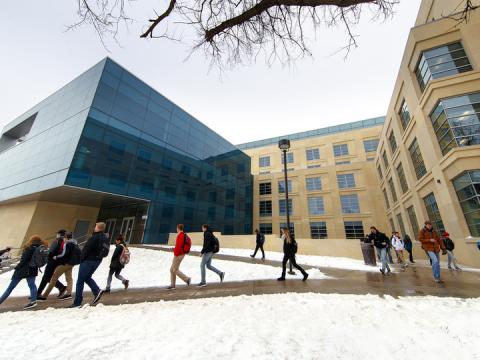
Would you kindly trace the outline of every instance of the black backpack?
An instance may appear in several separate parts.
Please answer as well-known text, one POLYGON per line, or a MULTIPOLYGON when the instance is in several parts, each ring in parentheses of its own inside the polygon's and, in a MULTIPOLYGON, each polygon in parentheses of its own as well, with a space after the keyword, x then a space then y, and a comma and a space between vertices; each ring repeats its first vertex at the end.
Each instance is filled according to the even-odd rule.
POLYGON ((265 242, 265 238, 264 234, 261 233, 260 236, 260 243, 263 245, 265 242))
POLYGON ((108 237, 104 234, 103 233, 99 239, 98 238, 99 245, 98 243, 99 249, 99 253, 98 251, 99 258, 100 260, 108 256, 110 248, 110 242, 108 237))
POLYGON ((213 238, 213 253, 218 253, 220 249, 220 246, 218 238, 216 237, 212 234, 213 238))
POLYGON ((41 245, 35 248, 31 258, 28 266, 32 268, 40 268, 46 265, 48 261, 49 255, 50 253, 48 248, 43 245, 41 245))
POLYGON ((72 244, 71 254, 69 259, 68 262, 69 265, 74 265, 72 266, 79 265, 81 262, 81 250, 78 244, 72 244))
POLYGON ((298 250, 298 244, 294 238, 292 238, 292 248, 293 254, 296 254, 298 250))

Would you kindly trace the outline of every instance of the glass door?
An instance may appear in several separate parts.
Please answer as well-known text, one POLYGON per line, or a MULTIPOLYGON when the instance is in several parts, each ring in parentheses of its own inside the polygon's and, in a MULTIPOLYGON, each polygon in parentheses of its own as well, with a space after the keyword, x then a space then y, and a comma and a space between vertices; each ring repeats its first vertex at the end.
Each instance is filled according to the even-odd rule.
POLYGON ((123 218, 121 227, 120 232, 123 236, 124 238, 126 243, 130 243, 134 225, 135 217, 125 217, 127 218, 123 218))

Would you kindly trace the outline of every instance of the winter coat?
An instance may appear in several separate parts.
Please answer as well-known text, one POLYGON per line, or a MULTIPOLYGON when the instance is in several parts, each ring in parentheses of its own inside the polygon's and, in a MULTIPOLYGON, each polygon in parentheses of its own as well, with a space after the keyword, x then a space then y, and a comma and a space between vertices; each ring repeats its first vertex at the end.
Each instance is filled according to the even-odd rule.
POLYGON ((429 251, 438 252, 441 250, 439 249, 444 249, 445 247, 437 232, 433 229, 429 230, 425 227, 420 230, 420 231, 418 236, 419 240, 422 244, 422 248, 426 251, 428 252, 429 251), (433 242, 431 242, 431 239, 436 240, 433 242))
POLYGON ((177 234, 176 241, 174 249, 174 256, 179 256, 184 255, 184 246, 185 239, 184 239, 186 235, 185 232, 181 232, 177 234))
POLYGON ((446 250, 453 251, 455 247, 453 240, 450 238, 448 237, 444 239, 444 242, 446 250))
POLYGON ((97 261, 102 260, 101 250, 102 250, 103 241, 107 239, 104 232, 95 232, 87 241, 83 249, 82 250, 82 254, 81 258, 82 262, 85 261, 97 261))
POLYGON ((22 279, 30 277, 36 277, 38 274, 38 268, 29 266, 30 261, 36 249, 41 244, 32 244, 31 246, 25 249, 22 253, 20 261, 15 268, 12 279, 22 279))
POLYGON ((265 241, 265 237, 263 233, 259 232, 256 235, 256 244, 259 245, 263 245, 265 241))
POLYGON ((374 246, 379 249, 386 248, 388 247, 388 245, 390 242, 388 238, 384 233, 378 232, 376 233, 370 233, 369 238, 372 242, 373 241, 374 246))
POLYGON ((208 230, 204 232, 204 237, 203 246, 201 252, 201 254, 209 253, 214 251, 214 243, 215 245, 214 237, 213 233, 209 230, 208 230))
POLYGON ((411 251, 413 247, 413 244, 409 236, 407 235, 405 235, 404 240, 404 246, 407 251, 411 251))
POLYGON ((78 242, 74 239, 68 239, 64 244, 62 252, 56 256, 56 260, 55 260, 58 265, 63 265, 68 264, 71 258, 74 249, 78 242))
POLYGON ((111 259, 110 265, 110 269, 115 270, 120 270, 124 268, 124 265, 120 263, 120 257, 123 251, 125 245, 119 244, 117 244, 111 259))
POLYGON ((394 236, 393 236, 391 240, 391 243, 394 249, 394 250, 399 251, 404 250, 404 242, 401 238, 394 236))
POLYGON ((295 247, 294 242, 295 240, 293 236, 291 236, 291 241, 289 242, 288 243, 285 235, 282 235, 283 243, 283 251, 285 255, 289 255, 290 256, 295 255, 295 247))

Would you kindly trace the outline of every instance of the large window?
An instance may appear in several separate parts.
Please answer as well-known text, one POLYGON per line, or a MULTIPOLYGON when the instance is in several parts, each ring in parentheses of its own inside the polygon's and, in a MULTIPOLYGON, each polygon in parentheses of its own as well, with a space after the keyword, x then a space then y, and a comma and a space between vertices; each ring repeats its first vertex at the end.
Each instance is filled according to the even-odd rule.
POLYGON ((321 215, 325 214, 323 197, 309 197, 308 200, 308 204, 309 214, 312 215, 321 215))
POLYGON ((383 179, 383 175, 380 164, 377 164, 377 171, 380 178, 381 181, 383 179))
POLYGON ((396 149, 397 149, 397 145, 395 136, 393 130, 392 131, 389 137, 389 141, 392 154, 395 153, 396 149))
POLYGON ((430 115, 434 130, 436 134, 442 153, 445 154, 454 147, 459 147, 480 144, 480 93, 473 93, 440 100, 436 107, 430 115))
POLYGON ((470 63, 461 43, 459 42, 448 44, 424 51, 421 55, 420 60, 415 70, 416 76, 420 86, 423 91, 431 79, 436 79, 464 72, 472 70, 470 63))
MULTIPOLYGON (((283 179, 282 181, 278 181, 278 192, 281 193, 285 193, 285 182, 283 179)), ((292 191, 292 182, 291 180, 287 180, 288 190, 289 193, 293 192, 292 191)))
POLYGON ((393 178, 390 178, 388 181, 390 189, 392 196, 393 201, 395 204, 398 200, 395 188, 393 181, 393 178))
POLYGON ((340 189, 349 188, 353 188, 356 186, 355 181, 354 174, 337 174, 337 178, 338 186, 340 189))
POLYGON ((351 194, 349 195, 340 195, 342 210, 342 214, 360 213, 360 208, 359 204, 358 195, 356 194, 351 194))
POLYGON ((375 152, 378 146, 379 140, 380 139, 372 139, 370 140, 365 140, 363 141, 364 147, 365 152, 375 152))
MULTIPOLYGON (((282 216, 286 216, 286 201, 285 199, 281 199, 280 201, 279 199, 279 215, 282 216)), ((292 199, 289 199, 288 202, 289 215, 292 215, 293 213, 292 199)))
POLYGON ((272 224, 270 223, 260 223, 259 225, 259 229, 261 233, 266 234, 272 234, 272 224))
POLYGON ((390 227, 392 232, 396 231, 395 225, 394 222, 392 218, 389 218, 390 227))
POLYGON ((419 232, 419 226, 415 211, 413 205, 407 208, 407 213, 409 218, 410 224, 414 233, 413 235, 415 239, 416 237, 417 239, 419 232))
POLYGON ((306 151, 306 155, 307 161, 318 160, 320 159, 320 150, 317 148, 313 148, 315 149, 307 149, 306 151))
POLYGON ((403 130, 405 130, 407 127, 410 121, 411 117, 410 118, 410 113, 409 111, 405 100, 404 99, 400 108, 399 115, 401 122, 403 130))
POLYGON ((414 167, 417 179, 419 179, 423 177, 426 173, 426 169, 420 149, 416 138, 415 138, 409 148, 409 151, 412 162, 413 167, 414 167))
POLYGON ((342 156, 349 155, 348 146, 348 144, 341 144, 337 145, 334 145, 333 148, 334 152, 334 156, 337 157, 342 156))
POLYGON ((400 162, 396 169, 397 170, 397 174, 401 185, 402 193, 405 193, 408 189, 408 185, 402 164, 400 162))
POLYGON ((469 227, 471 235, 476 237, 480 236, 480 170, 472 170, 464 173, 453 181, 454 186, 467 223, 469 227))
POLYGON ((402 238, 407 234, 406 231, 402 216, 401 217, 401 213, 399 213, 395 216, 397 217, 397 221, 399 225, 401 233, 401 236, 402 238))
MULTIPOLYGON (((287 160, 287 164, 293 163, 294 161, 294 156, 293 152, 287 152, 286 155, 287 160)), ((284 164, 284 157, 282 153, 281 158, 281 163, 284 164)))
POLYGON ((384 150, 382 154, 382 158, 385 169, 387 169, 389 164, 388 162, 387 153, 386 155, 386 150, 384 150))
POLYGON ((306 187, 307 191, 314 191, 321 190, 322 188, 321 177, 313 177, 309 178, 306 178, 306 187))
POLYGON ((320 239, 327 238, 328 235, 327 232, 326 222, 310 222, 311 238, 314 239, 320 239))
POLYGON ((259 204, 259 209, 260 217, 268 217, 272 216, 272 202, 271 200, 267 200, 265 201, 260 201, 259 204))
POLYGON ((345 234, 347 239, 361 239, 365 237, 362 221, 345 221, 344 224, 345 234))
POLYGON ((270 166, 270 156, 264 156, 259 158, 259 167, 266 167, 270 166))
POLYGON ((383 192, 385 204, 387 209, 391 208, 390 207, 390 205, 386 189, 383 189, 383 192))
POLYGON ((444 231, 445 229, 443 223, 437 203, 435 197, 433 193, 428 194, 425 198, 423 198, 429 220, 431 221, 436 231, 444 231))
POLYGON ((270 195, 272 192, 271 182, 267 182, 269 183, 259 183, 259 194, 262 195, 270 195))

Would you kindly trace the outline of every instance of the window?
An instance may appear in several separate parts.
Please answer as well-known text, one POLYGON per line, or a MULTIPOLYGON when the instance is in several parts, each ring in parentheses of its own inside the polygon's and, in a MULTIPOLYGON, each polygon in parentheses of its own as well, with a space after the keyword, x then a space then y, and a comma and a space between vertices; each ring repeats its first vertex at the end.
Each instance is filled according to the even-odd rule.
POLYGON ((398 200, 395 188, 393 181, 393 178, 390 178, 388 181, 390 189, 392 196, 393 201, 395 204, 398 200))
POLYGON ((406 129, 411 118, 410 115, 405 99, 404 99, 400 108, 399 115, 401 123, 403 130, 405 130, 406 129))
POLYGON ((307 149, 306 151, 306 155, 307 161, 318 160, 320 159, 320 152, 318 148, 313 148, 315 149, 307 149))
POLYGON ((307 167, 308 169, 315 168, 319 168, 322 166, 319 164, 315 164, 317 165, 308 165, 307 167))
POLYGON ((422 155, 419 148, 418 143, 416 138, 415 138, 409 148, 409 151, 413 166, 414 167, 417 179, 421 178, 426 174, 426 170, 422 155))
POLYGON ((377 171, 381 181, 382 179, 383 181, 383 175, 380 164, 377 164, 377 171))
POLYGON ((259 167, 266 167, 270 166, 270 156, 263 156, 265 157, 260 157, 259 160, 259 167))
POLYGON ((415 70, 415 73, 421 89, 423 91, 431 79, 436 79, 472 70, 470 63, 461 43, 459 42, 448 44, 424 51, 421 55, 420 60, 415 70))
POLYGON ((357 194, 352 194, 350 195, 342 195, 340 196, 342 209, 342 213, 345 214, 356 213, 360 213, 360 210, 358 196, 357 194))
POLYGON ((325 213, 324 206, 323 197, 309 197, 308 200, 308 204, 309 214, 312 215, 322 215, 325 213))
POLYGON ((395 231, 396 231, 395 225, 393 219, 391 218, 389 218, 390 227, 392 232, 395 231))
POLYGON ((480 236, 480 170, 470 170, 453 180, 453 184, 455 189, 463 212, 468 226, 470 230, 471 235, 476 237, 480 236))
POLYGON ((259 202, 259 206, 260 212, 259 210, 260 216, 261 217, 267 217, 272 216, 272 201, 270 200, 266 200, 268 201, 261 201, 259 202))
POLYGON ((413 206, 411 206, 407 208, 407 212, 412 229, 414 231, 414 235, 415 239, 418 235, 419 233, 419 227, 415 211, 413 206))
POLYGON ((403 193, 407 192, 408 188, 408 184, 406 179, 402 163, 399 163, 398 167, 396 168, 397 174, 398 175, 401 186, 402 192, 403 193))
POLYGON ((306 187, 307 191, 312 191, 321 190, 322 188, 321 177, 313 177, 309 178, 306 178, 306 187))
MULTIPOLYGON (((294 236, 295 236, 294 222, 293 224, 291 221, 289 229, 290 230, 290 234, 294 236)), ((283 228, 287 228, 287 224, 285 223, 280 223, 280 230, 283 228)), ((281 235, 281 231, 279 232, 281 235)))
POLYGON ((334 154, 335 157, 344 156, 349 155, 348 146, 348 144, 338 144, 340 145, 335 145, 333 146, 334 154))
POLYGON ((345 221, 344 224, 345 234, 347 239, 361 239, 365 237, 362 221, 345 221))
POLYGON ((389 168, 388 167, 388 160, 387 155, 385 149, 382 154, 382 158, 385 169, 389 168))
POLYGON ((355 181, 354 174, 337 174, 337 180, 338 186, 340 189, 349 188, 353 188, 356 186, 355 181))
POLYGON ((430 115, 434 130, 443 155, 444 155, 453 148, 466 146, 480 144, 480 93, 473 93, 440 100, 438 104, 430 115))
MULTIPOLYGON (((294 157, 293 152, 287 152, 286 155, 287 160, 287 164, 293 163, 294 161, 294 157)), ((284 157, 282 153, 281 158, 281 163, 284 164, 284 157)))
POLYGON ((386 189, 383 189, 383 192, 385 204, 387 209, 391 208, 390 207, 390 205, 386 189))
POLYGON ((272 234, 272 224, 270 223, 260 223, 259 225, 259 229, 261 233, 266 234, 272 234))
POLYGON ((372 162, 376 159, 372 157, 370 157, 366 159, 368 160, 366 161, 372 161, 372 162))
MULTIPOLYGON (((280 200, 279 201, 279 215, 282 216, 286 216, 286 200, 284 199, 280 200)), ((288 205, 289 215, 292 215, 293 213, 292 199, 289 199, 288 201, 288 205)))
POLYGON ((342 165, 349 164, 352 162, 348 161, 338 161, 337 163, 336 161, 336 165, 342 165))
POLYGON ((0 151, 3 151, 20 143, 24 141, 29 133, 33 125, 35 120, 38 112, 35 113, 19 123, 15 126, 2 134, 0 133, 1 137, 0 138, 0 151))
POLYGON ((373 139, 371 140, 365 140, 363 141, 364 147, 365 152, 375 152, 378 146, 379 140, 380 139, 373 139))
POLYGON ((402 238, 407 234, 406 231, 404 223, 402 217, 400 213, 399 213, 396 215, 398 224, 399 224, 401 235, 402 238))
POLYGON ((261 175, 271 174, 270 173, 270 171, 262 171, 258 173, 261 175))
MULTIPOLYGON (((284 180, 282 181, 278 181, 278 192, 281 193, 285 193, 285 182, 284 180)), ((288 188, 288 192, 291 193, 292 191, 292 184, 291 180, 288 180, 287 182, 288 188)))
POLYGON ((443 223, 437 203, 435 197, 433 193, 431 193, 427 195, 427 196, 423 198, 428 217, 434 227, 437 231, 444 231, 445 229, 443 223))
POLYGON ((272 192, 271 182, 267 182, 269 183, 259 183, 259 194, 262 195, 270 195, 272 192))
POLYGON ((311 236, 312 239, 322 239, 327 238, 327 231, 326 222, 310 222, 310 226, 311 236))
POLYGON ((395 153, 396 149, 397 149, 397 145, 395 137, 393 130, 392 131, 389 137, 389 141, 392 154, 395 153))

